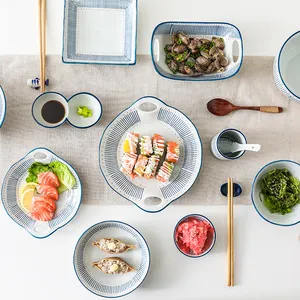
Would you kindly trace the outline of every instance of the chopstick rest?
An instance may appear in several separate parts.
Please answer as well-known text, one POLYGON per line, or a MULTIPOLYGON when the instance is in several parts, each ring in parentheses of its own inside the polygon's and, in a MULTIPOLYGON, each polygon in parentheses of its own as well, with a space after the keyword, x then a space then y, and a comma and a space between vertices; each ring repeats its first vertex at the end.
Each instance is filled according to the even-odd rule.
MULTIPOLYGON (((41 85, 40 83, 40 79, 37 77, 33 79, 28 79, 27 82, 27 86, 28 86, 37 90, 40 89, 41 85)), ((46 79, 45 82, 45 86, 49 86, 49 79, 46 79)))

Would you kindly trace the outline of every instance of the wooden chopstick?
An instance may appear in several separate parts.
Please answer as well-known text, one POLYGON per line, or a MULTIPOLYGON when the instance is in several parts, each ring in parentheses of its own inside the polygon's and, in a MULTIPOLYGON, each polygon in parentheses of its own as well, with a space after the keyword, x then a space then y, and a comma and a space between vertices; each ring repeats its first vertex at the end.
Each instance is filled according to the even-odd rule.
POLYGON ((45 82, 46 54, 46 0, 38 0, 38 4, 39 22, 40 45, 40 78, 41 92, 45 92, 45 82))
POLYGON ((227 231, 227 261, 228 265, 227 270, 227 285, 230 286, 231 286, 231 257, 232 259, 231 252, 232 252, 231 249, 232 244, 231 239, 231 204, 230 206, 231 200, 231 178, 228 178, 227 193, 228 202, 227 221, 228 228, 227 231))
POLYGON ((230 194, 231 201, 230 206, 231 212, 230 216, 231 224, 231 229, 230 233, 231 237, 231 250, 230 255, 231 253, 231 258, 230 263, 231 263, 230 267, 231 271, 231 286, 234 286, 234 221, 233 200, 233 182, 231 177, 231 183, 230 181, 231 187, 231 196, 230 194))
POLYGON ((234 286, 234 228, 233 207, 233 183, 232 178, 228 178, 228 189, 227 193, 228 201, 228 241, 227 239, 228 245, 227 254, 228 264, 228 268, 227 285, 230 286, 234 286))

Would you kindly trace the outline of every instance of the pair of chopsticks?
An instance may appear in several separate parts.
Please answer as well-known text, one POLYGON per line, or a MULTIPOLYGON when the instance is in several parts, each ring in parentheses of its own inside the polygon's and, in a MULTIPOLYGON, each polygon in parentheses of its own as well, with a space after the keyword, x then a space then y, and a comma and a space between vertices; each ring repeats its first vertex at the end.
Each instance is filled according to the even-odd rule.
POLYGON ((46 0, 38 0, 38 5, 39 21, 39 25, 40 45, 40 80, 41 92, 45 92, 45 80, 46 73, 45 75, 46 69, 46 0))
POLYGON ((234 227, 233 206, 233 183, 232 178, 228 178, 228 189, 227 193, 228 199, 228 247, 227 251, 228 259, 228 281, 227 285, 230 286, 234 286, 234 227))

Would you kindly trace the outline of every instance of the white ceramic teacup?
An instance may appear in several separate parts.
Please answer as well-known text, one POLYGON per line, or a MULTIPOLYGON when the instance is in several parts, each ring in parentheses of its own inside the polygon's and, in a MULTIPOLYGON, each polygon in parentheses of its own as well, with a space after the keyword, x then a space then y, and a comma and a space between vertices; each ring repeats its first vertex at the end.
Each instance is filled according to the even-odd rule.
POLYGON ((240 158, 245 152, 245 150, 232 153, 225 153, 222 149, 222 141, 227 140, 230 142, 236 142, 240 144, 247 144, 247 141, 245 135, 240 131, 236 129, 226 129, 221 132, 214 137, 211 142, 211 150, 215 157, 221 160, 231 160, 240 158))
POLYGON ((69 113, 69 108, 67 100, 64 96, 56 92, 47 92, 42 94, 38 97, 35 100, 32 107, 32 113, 33 117, 38 124, 44 127, 49 128, 53 128, 57 127, 61 125, 65 122, 68 117, 69 113), (42 115, 42 109, 45 104, 52 100, 57 101, 61 103, 63 106, 65 111, 65 115, 64 116, 59 122, 55 123, 50 123, 45 120, 42 115))

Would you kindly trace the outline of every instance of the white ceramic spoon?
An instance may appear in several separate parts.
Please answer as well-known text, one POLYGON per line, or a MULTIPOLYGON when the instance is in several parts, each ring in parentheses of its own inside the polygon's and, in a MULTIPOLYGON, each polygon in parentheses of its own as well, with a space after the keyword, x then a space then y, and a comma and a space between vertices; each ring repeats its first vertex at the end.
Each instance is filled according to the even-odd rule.
POLYGON ((221 148, 223 153, 233 153, 241 151, 253 151, 257 152, 260 150, 261 146, 262 145, 256 144, 242 144, 235 142, 230 141, 230 140, 225 139, 220 141, 221 143, 220 148, 221 148))

